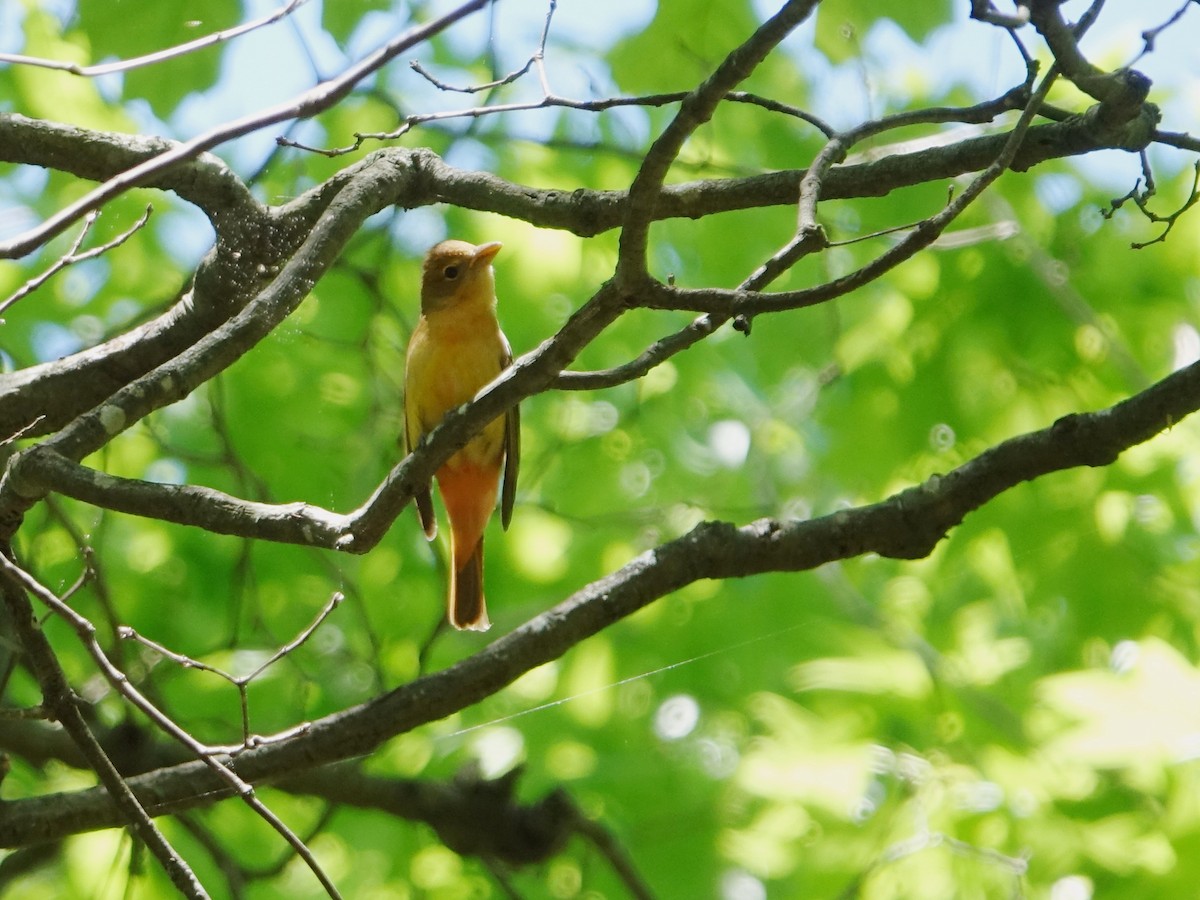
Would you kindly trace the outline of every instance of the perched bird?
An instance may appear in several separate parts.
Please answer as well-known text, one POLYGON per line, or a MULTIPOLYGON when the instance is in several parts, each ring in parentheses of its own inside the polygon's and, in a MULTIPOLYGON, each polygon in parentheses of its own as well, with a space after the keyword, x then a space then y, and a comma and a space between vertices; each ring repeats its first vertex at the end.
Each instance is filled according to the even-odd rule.
MULTIPOLYGON (((411 452, 448 412, 466 403, 512 362, 511 346, 498 325, 492 260, 502 247, 497 241, 477 246, 450 239, 433 247, 424 258, 421 293, 421 317, 411 337, 407 353, 404 402, 406 451, 411 452)), ((448 619, 455 628, 482 631, 490 628, 483 591, 483 532, 494 508, 503 469, 502 526, 507 529, 512 514, 519 459, 519 416, 516 406, 505 415, 490 422, 436 471, 435 475, 451 528, 451 571, 448 593, 448 619)), ((417 510, 427 538, 433 540, 438 529, 428 486, 416 496, 417 510)))

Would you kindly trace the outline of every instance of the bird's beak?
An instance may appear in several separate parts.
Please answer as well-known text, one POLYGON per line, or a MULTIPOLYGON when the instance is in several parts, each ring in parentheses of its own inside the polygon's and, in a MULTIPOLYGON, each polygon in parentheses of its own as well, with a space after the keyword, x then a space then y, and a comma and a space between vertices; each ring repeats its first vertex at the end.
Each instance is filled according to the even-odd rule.
POLYGON ((494 258, 503 246, 501 242, 490 242, 478 246, 473 255, 471 263, 472 268, 481 268, 490 264, 492 259, 494 258))

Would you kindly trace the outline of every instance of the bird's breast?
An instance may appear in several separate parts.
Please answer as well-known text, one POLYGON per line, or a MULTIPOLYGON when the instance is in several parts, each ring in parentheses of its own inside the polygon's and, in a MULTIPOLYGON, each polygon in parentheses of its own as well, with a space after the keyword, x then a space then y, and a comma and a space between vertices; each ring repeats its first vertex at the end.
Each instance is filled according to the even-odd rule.
MULTIPOLYGON (((494 316, 459 317, 424 317, 412 338, 408 354, 406 378, 408 414, 415 417, 418 434, 429 433, 448 412, 468 402, 500 373, 505 343, 494 316)), ((469 457, 491 460, 500 456, 503 439, 503 418, 498 418, 483 429, 464 450, 450 461, 451 466, 469 457)))

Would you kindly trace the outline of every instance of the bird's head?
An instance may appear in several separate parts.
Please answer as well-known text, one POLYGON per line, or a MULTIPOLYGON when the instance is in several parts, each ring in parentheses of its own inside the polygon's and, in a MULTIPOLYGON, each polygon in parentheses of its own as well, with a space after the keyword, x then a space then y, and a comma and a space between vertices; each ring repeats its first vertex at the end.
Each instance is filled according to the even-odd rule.
POLYGON ((447 240, 436 245, 426 254, 423 265, 421 296, 422 313, 438 311, 468 301, 494 302, 494 284, 491 262, 502 246, 499 242, 489 242, 477 246, 460 240, 447 240))

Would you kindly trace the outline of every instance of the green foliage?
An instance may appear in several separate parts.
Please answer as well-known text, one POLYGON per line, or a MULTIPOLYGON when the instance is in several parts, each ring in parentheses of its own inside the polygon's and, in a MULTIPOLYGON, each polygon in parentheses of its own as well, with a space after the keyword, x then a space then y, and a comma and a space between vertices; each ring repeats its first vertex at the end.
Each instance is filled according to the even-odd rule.
MULTIPOLYGON (((810 572, 695 584, 616 625, 472 708, 391 741, 365 764, 376 775, 448 780, 471 763, 489 777, 523 765, 522 797, 564 787, 588 815, 607 825, 661 897, 739 896, 738 883, 781 897, 1086 897, 1186 896, 1200 877, 1196 703, 1200 600, 1196 423, 1186 421, 1106 468, 1060 472, 1005 494, 966 520, 924 561, 864 558, 810 572)), ((522 406, 525 456, 513 528, 487 533, 492 635, 505 632, 700 520, 818 515, 883 498, 1071 411, 1103 407, 1169 372, 1194 339, 1196 221, 1185 217, 1166 242, 1133 252, 1147 225, 1131 214, 1100 222, 1112 192, 1070 161, 1006 175, 946 241, 850 296, 810 309, 758 318, 749 337, 726 328, 632 384, 589 393, 545 392, 522 406), (1039 178, 1067 178, 1075 199, 1049 213, 1039 178)), ((122 436, 89 464, 129 477, 203 484, 258 501, 314 503, 344 513, 362 502, 399 458, 402 359, 415 316, 418 254, 445 235, 505 241, 496 264, 501 320, 519 355, 551 335, 612 271, 616 234, 586 240, 489 215, 439 207, 374 219, 291 320, 213 383, 122 436)), ((79 575, 78 542, 94 548, 98 576, 71 601, 95 622, 118 621, 174 651, 237 675, 251 671, 309 624, 335 590, 348 596, 312 640, 251 682, 250 729, 264 735, 343 708, 478 651, 484 637, 437 631, 444 608, 445 547, 427 547, 411 511, 363 558, 254 543, 61 502, 30 515, 18 551, 45 583, 63 590, 79 575)), ((101 260, 63 274, 5 314, 0 362, 21 367, 95 344, 159 310, 188 280, 167 212, 178 200, 138 191, 107 207, 89 244, 112 238, 154 201, 149 227, 101 260)), ((310 845, 345 896, 452 897, 505 895, 487 868, 444 847, 429 829, 346 806, 323 823, 320 802, 265 788, 264 798, 310 845)), ((502 178, 538 186, 621 188, 637 169, 629 135, 657 133, 673 109, 564 114, 535 141, 520 117, 409 133, 402 142, 463 155, 502 178)), ((560 53, 586 55, 625 93, 690 89, 755 26, 749 2, 662 3, 648 28, 609 47, 559 46, 560 53)), ((652 272, 690 286, 733 286, 790 238, 796 211, 787 207, 660 223, 652 229, 652 272)), ((35 9, 25 15, 27 53, 97 60, 146 52, 238 19, 234 2, 138 4, 143 28, 96 0, 61 34, 35 9)), ((729 104, 689 144, 671 181, 806 165, 821 137, 804 123, 729 104)), ((184 668, 104 629, 100 633, 140 686, 201 740, 230 744, 242 739, 237 689, 212 673, 184 668)), ((164 875, 115 831, 71 838, 53 872, 21 881, 10 896, 117 896, 166 894, 164 875)), ((196 834, 216 835, 237 865, 262 872, 287 855, 280 839, 246 808, 227 801, 162 825, 207 885, 222 884, 221 864, 196 834)), ((828 3, 817 14, 816 46, 833 64, 851 61, 860 40, 885 12, 918 43, 949 18, 950 4, 828 3)), ((95 128, 129 124, 87 82, 13 69, 14 108, 95 128)), ((594 849, 577 840, 552 862, 508 876, 523 896, 622 896, 622 888, 594 849)), ((822 207, 831 238, 841 241, 934 214, 945 202, 946 184, 822 207)), ((220 49, 127 75, 123 96, 145 98, 160 119, 218 79, 220 49)), ((582 369, 622 364, 691 316, 643 311, 624 317, 579 358, 582 369)), ((274 155, 255 183, 267 199, 290 198, 347 163, 289 150, 274 155)), ((354 97, 317 121, 328 145, 398 123, 384 91, 354 97)), ((72 678, 111 726, 131 715, 102 685, 69 629, 51 619, 46 628, 72 678)), ((82 188, 64 176, 37 180, 6 169, 5 199, 38 215, 67 204, 82 188)), ((809 260, 775 287, 808 285, 861 264, 893 239, 883 235, 809 260)), ((783 53, 754 74, 753 91, 799 105, 822 90, 783 53)), ((62 762, 40 770, 19 761, 3 785, 9 799, 91 784, 62 762)), ((294 860, 247 886, 245 897, 321 896, 308 870, 294 860)), ((343 45, 375 3, 324 3, 322 24, 343 45)), ((0 292, 12 290, 65 251, 63 237, 32 258, 0 267, 0 292)), ((436 61, 466 82, 480 79, 479 60, 443 40, 436 61)), ((1160 180, 1164 206, 1183 200, 1190 179, 1167 171, 1160 180)), ((19 675, 8 688, 13 704, 38 703, 36 685, 19 675)), ((1131 184, 1138 170, 1124 158, 1113 163, 1131 184)), ((945 96, 910 96, 911 106, 947 101, 945 96)))
MULTIPOLYGON (((78 5, 78 39, 92 54, 91 63, 99 63, 113 58, 124 59, 145 55, 167 47, 175 46, 238 24, 242 11, 237 0, 139 0, 122 3, 118 15, 108 0, 81 0, 78 5)), ((159 117, 165 118, 188 96, 211 87, 218 77, 220 53, 218 49, 208 49, 175 58, 149 68, 134 69, 124 76, 126 96, 145 99, 159 117)))
POLYGON ((946 23, 952 11, 952 4, 946 1, 903 4, 890 3, 886 0, 824 0, 817 9, 815 46, 833 62, 844 63, 857 56, 861 48, 860 43, 877 23, 885 22, 898 26, 913 41, 919 43, 928 38, 934 29, 946 23))
POLYGON ((340 42, 345 43, 353 34, 359 24, 368 13, 389 9, 393 5, 387 0, 344 0, 344 2, 321 4, 321 25, 329 34, 340 42))

